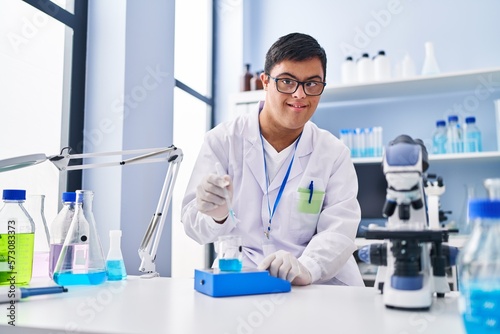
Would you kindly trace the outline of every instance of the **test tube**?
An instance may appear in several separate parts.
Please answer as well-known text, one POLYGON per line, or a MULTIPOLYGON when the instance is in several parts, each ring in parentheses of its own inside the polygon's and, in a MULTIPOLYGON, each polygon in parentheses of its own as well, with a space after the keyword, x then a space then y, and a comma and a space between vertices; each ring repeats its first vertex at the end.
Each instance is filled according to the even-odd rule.
POLYGON ((377 157, 381 157, 383 152, 383 141, 382 136, 383 132, 383 128, 379 126, 375 126, 377 127, 373 127, 373 132, 375 151, 375 156, 377 157))

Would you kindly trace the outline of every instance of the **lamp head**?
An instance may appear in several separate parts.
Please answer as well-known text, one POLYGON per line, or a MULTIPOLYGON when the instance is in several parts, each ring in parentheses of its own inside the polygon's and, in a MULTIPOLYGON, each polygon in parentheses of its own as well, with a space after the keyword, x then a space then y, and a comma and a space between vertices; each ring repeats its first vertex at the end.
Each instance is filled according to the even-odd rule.
POLYGON ((0 172, 4 172, 8 171, 22 168, 37 164, 45 161, 47 158, 45 154, 32 154, 28 155, 20 156, 17 157, 0 160, 0 172))

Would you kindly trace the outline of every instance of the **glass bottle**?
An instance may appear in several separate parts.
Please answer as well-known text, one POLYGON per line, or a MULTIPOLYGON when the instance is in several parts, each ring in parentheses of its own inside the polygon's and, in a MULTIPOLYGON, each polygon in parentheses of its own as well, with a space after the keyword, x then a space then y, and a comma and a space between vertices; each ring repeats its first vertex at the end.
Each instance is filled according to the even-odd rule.
POLYGON ((33 255, 34 247, 34 234, 35 228, 34 223, 24 206, 26 195, 26 190, 10 189, 6 189, 2 191, 4 204, 0 210, 0 285, 26 285, 30 283, 32 276, 33 255))
POLYGON ((459 278, 460 302, 460 310, 465 328, 467 333, 479 333, 484 334, 500 332, 500 227, 500 200, 486 199, 477 199, 469 201, 469 218, 474 221, 474 228, 469 238, 461 252, 457 263, 459 278))
POLYGON ((442 154, 446 153, 447 131, 446 126, 446 122, 443 120, 440 120, 436 121, 436 128, 434 132, 432 137, 433 141, 432 152, 434 154, 442 154))
POLYGON ((49 276, 53 279, 53 273, 56 265, 67 234, 74 216, 75 210, 76 192, 64 192, 62 195, 62 208, 53 221, 50 227, 50 244, 49 267, 49 276))
POLYGON ((482 152, 482 144, 481 133, 479 129, 476 124, 476 120, 474 116, 470 116, 465 118, 464 133, 464 143, 463 147, 465 152, 482 152))
POLYGON ((76 202, 74 215, 53 274, 53 280, 60 285, 94 285, 104 283, 107 277, 105 261, 101 246, 96 229, 94 216, 92 210, 93 192, 88 190, 78 190, 76 193, 76 202))
POLYGON ((251 80, 253 76, 250 70, 250 64, 245 64, 245 70, 242 76, 241 81, 241 91, 250 91, 251 89, 251 80))
POLYGON ((34 253, 33 262, 32 277, 48 277, 49 267, 49 233, 44 211, 45 203, 45 195, 28 195, 26 202, 26 208, 33 221, 35 226, 34 243, 34 253))
POLYGON ((121 242, 122 230, 112 230, 109 232, 110 240, 110 247, 107 255, 106 262, 108 280, 113 281, 121 280, 126 279, 127 275, 125 267, 121 250, 121 242))
POLYGON ((463 152, 463 134, 462 129, 459 124, 457 115, 451 115, 448 117, 447 138, 447 146, 446 153, 459 153, 463 152))

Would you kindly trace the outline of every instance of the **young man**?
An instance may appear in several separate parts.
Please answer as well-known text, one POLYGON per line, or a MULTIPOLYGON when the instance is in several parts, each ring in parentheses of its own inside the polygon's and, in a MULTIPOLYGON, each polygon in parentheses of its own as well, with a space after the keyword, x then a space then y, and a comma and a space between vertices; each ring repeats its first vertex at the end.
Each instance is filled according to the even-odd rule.
POLYGON ((195 165, 182 205, 182 221, 187 234, 201 244, 216 242, 219 235, 241 235, 243 246, 243 266, 269 270, 271 275, 289 280, 293 285, 307 285, 313 283, 323 283, 345 285, 363 285, 361 275, 352 255, 356 248, 354 240, 360 219, 360 209, 356 198, 358 187, 355 171, 348 148, 333 135, 309 121, 317 107, 326 81, 326 53, 314 38, 305 34, 293 33, 278 39, 267 52, 264 72, 261 77, 266 95, 265 101, 253 112, 217 126, 207 133, 195 165), (224 192, 229 193, 236 218, 236 225, 229 216, 224 192), (220 177, 216 170, 216 163, 221 164, 226 175, 220 177))

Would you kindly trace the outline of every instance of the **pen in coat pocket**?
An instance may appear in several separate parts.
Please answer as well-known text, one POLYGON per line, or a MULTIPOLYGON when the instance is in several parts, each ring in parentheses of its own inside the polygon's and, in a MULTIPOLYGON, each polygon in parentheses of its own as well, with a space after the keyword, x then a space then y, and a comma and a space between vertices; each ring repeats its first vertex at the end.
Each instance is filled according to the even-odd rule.
POLYGON ((308 203, 311 203, 312 201, 313 191, 314 193, 313 181, 311 180, 309 187, 309 191, 310 191, 308 203))

